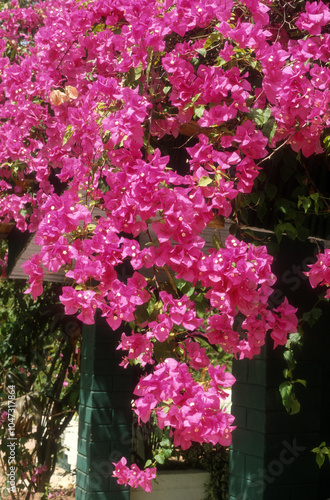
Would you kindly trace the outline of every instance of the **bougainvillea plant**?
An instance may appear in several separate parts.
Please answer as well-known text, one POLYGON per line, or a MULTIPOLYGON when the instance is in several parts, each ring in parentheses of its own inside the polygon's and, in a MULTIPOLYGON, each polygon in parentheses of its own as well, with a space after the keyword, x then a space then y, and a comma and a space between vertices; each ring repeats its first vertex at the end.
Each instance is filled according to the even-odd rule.
MULTIPOLYGON (((322 1, 289 3, 281 0, 113 0, 51 0, 21 8, 16 0, 12 0, 0 14, 0 119, 0 216, 3 224, 14 222, 19 230, 33 232, 41 251, 23 266, 29 278, 28 291, 35 298, 42 293, 44 276, 64 269, 67 279, 60 298, 68 315, 76 314, 85 324, 92 324, 97 310, 114 330, 128 321, 133 329, 131 335, 122 334, 123 365, 139 363, 150 368, 135 389, 136 400, 134 410, 143 422, 156 415, 159 427, 171 427, 175 444, 186 450, 193 442, 229 445, 234 417, 222 409, 226 389, 235 379, 218 365, 212 366, 206 345, 217 346, 241 359, 257 355, 269 334, 276 345, 284 345, 297 326, 296 310, 285 300, 275 308, 268 303, 276 279, 271 270, 272 259, 265 246, 252 244, 230 234, 224 242, 218 237, 225 218, 239 224, 240 209, 267 161, 281 147, 307 157, 323 153, 322 135, 329 125, 330 35, 327 30, 330 19, 330 9, 322 1), (214 228, 213 248, 205 250, 205 228, 214 228), (131 277, 122 280, 119 270, 121 263, 130 263, 131 277), (209 378, 201 382, 199 371, 207 367, 209 378)), ((120 482, 149 489, 154 470, 141 471, 121 460, 114 471, 120 482)), ((329 281, 318 274, 315 280, 329 281)))

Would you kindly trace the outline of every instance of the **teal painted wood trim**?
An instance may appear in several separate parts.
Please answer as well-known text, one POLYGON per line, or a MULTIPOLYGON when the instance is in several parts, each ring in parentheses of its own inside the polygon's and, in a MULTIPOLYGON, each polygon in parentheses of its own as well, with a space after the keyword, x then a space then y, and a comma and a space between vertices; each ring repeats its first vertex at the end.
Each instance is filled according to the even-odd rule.
MULTIPOLYGON (((322 316, 313 327, 304 326, 304 344, 302 350, 297 352, 298 364, 293 378, 307 380, 307 387, 297 386, 297 397, 301 404, 301 412, 295 415, 288 415, 282 404, 278 388, 284 380, 283 371, 287 366, 283 358, 283 346, 274 350, 272 341, 267 342, 260 355, 252 360, 233 361, 233 373, 237 380, 233 387, 233 398, 232 413, 236 416, 230 459, 230 500, 308 500, 315 499, 324 500, 330 498, 330 481, 329 468, 318 468, 315 462, 315 456, 310 450, 323 442, 330 443, 330 428, 329 424, 330 404, 329 390, 330 384, 330 337, 329 333, 330 315, 329 304, 318 305, 324 310, 322 316)), ((276 297, 280 297, 280 303, 286 295, 293 306, 299 307, 300 315, 309 310, 317 300, 317 292, 310 287, 301 270, 306 271, 306 255, 309 263, 314 250, 311 244, 306 245, 284 239, 280 255, 274 264, 273 270, 278 278, 276 285, 276 297), (298 268, 300 274, 295 273, 298 268)), ((272 297, 274 306, 279 305, 272 297)))
POLYGON ((133 386, 132 373, 119 366, 120 353, 116 350, 120 337, 119 332, 113 332, 103 320, 99 319, 95 325, 83 327, 80 399, 79 414, 79 433, 76 490, 76 500, 129 500, 129 488, 118 484, 112 476, 113 468, 112 462, 116 462, 123 456, 130 457, 131 441, 131 403, 133 386))
MULTIPOLYGON (((315 458, 310 450, 320 442, 322 423, 320 417, 323 411, 320 393, 322 387, 313 387, 314 383, 319 380, 319 376, 311 373, 312 386, 310 391, 302 390, 299 396, 302 406, 300 414, 289 416, 281 403, 278 387, 283 380, 282 371, 285 367, 284 361, 282 370, 278 369, 279 359, 274 360, 272 346, 268 346, 263 353, 266 370, 259 360, 248 360, 245 367, 239 370, 239 379, 233 387, 233 401, 232 412, 235 416, 237 428, 233 433, 233 439, 230 457, 230 478, 229 482, 230 500, 296 500, 309 500, 313 498, 330 498, 329 481, 325 478, 320 482, 322 475, 315 463, 315 458), (319 496, 323 487, 324 496, 319 496), (251 373, 259 373, 251 378, 251 373), (249 383, 249 378, 254 383, 249 383)), ((301 364, 299 377, 308 379, 311 366, 317 367, 320 361, 313 365, 301 364)), ((311 350, 312 346, 307 340, 306 349, 311 350)), ((234 362, 233 372, 235 376, 235 368, 239 363, 234 362)))

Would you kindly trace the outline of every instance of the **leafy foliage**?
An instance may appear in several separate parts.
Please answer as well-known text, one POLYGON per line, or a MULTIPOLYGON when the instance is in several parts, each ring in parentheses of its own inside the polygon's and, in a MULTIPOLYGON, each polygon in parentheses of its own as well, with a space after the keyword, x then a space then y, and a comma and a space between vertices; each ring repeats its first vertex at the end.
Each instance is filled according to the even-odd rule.
MULTIPOLYGON (((99 309, 112 329, 118 329, 124 321, 131 325, 131 335, 122 334, 120 348, 127 353, 121 364, 139 364, 146 370, 135 390, 136 399, 134 410, 142 422, 156 418, 159 428, 171 428, 175 445, 187 449, 195 443, 230 445, 233 417, 220 409, 225 388, 232 385, 234 377, 214 361, 210 352, 220 349, 241 359, 259 354, 268 334, 276 345, 286 345, 288 334, 297 332, 296 310, 285 300, 275 308, 269 302, 276 280, 271 269, 270 247, 286 238, 304 240, 311 234, 323 237, 324 230, 313 228, 315 214, 326 228, 330 216, 326 177, 329 119, 329 7, 322 2, 285 2, 182 0, 109 2, 105 0, 23 3, 12 0, 1 13, 0 105, 0 221, 34 233, 42 250, 23 265, 34 300, 42 294, 44 275, 64 270, 67 279, 60 298, 67 315, 77 315, 78 320, 91 325, 99 309), (222 242, 220 231, 226 218, 231 225, 231 234, 222 242), (213 227, 212 247, 206 250, 205 233, 213 227), (260 237, 260 227, 268 231, 260 237)), ((122 459, 114 472, 120 483, 148 488, 155 470, 139 471, 122 459)), ((297 411, 290 365, 287 380, 280 390, 291 412, 297 411)), ((328 264, 310 274, 314 281, 328 286, 328 264)), ((158 462, 164 458, 157 447, 158 462)))
POLYGON ((79 322, 70 318, 64 318, 60 308, 55 305, 59 298, 53 286, 46 287, 43 295, 35 302, 29 295, 23 294, 25 283, 20 281, 2 280, 0 284, 0 385, 1 413, 4 417, 0 428, 2 460, 3 471, 9 470, 8 423, 11 415, 14 425, 14 434, 17 439, 15 454, 17 473, 20 480, 16 490, 25 489, 26 499, 34 491, 44 491, 54 470, 60 443, 60 437, 76 412, 79 393, 79 343, 80 327, 79 322), (14 393, 15 412, 10 415, 8 395, 10 391, 14 393), (26 446, 27 442, 34 443, 31 451, 26 446))
POLYGON ((316 453, 316 461, 319 467, 321 467, 324 463, 327 455, 330 461, 330 448, 326 446, 326 442, 322 442, 319 447, 314 448, 311 452, 316 453))

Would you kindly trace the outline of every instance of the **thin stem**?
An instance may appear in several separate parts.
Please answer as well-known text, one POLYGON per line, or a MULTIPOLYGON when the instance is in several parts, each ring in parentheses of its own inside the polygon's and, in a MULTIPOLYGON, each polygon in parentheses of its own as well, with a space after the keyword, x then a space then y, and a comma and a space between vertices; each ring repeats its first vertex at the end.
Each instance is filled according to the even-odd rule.
POLYGON ((265 161, 269 160, 273 156, 283 147, 287 144, 290 139, 296 134, 296 131, 290 135, 285 141, 274 150, 271 154, 264 158, 260 160, 257 164, 257 166, 258 166, 265 161))
POLYGON ((163 268, 167 275, 171 284, 176 293, 177 297, 179 297, 179 294, 177 288, 168 268, 167 265, 164 265, 163 268))

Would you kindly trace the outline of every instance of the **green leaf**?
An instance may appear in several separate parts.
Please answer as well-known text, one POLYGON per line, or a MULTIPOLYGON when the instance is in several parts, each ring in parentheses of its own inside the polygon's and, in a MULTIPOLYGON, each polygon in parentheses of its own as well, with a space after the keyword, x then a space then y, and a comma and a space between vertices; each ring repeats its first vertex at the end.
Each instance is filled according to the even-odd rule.
POLYGON ((281 395, 282 401, 283 404, 287 411, 290 415, 294 415, 300 411, 300 404, 298 400, 297 400, 293 391, 293 386, 291 382, 287 381, 282 383, 279 387, 279 391, 281 395))
POLYGON ((316 456, 316 461, 319 467, 320 468, 323 464, 325 460, 325 457, 323 453, 319 452, 318 452, 316 456))
POLYGON ((207 53, 205 49, 206 48, 201 48, 197 49, 197 51, 201 56, 205 57, 207 53))
POLYGON ((131 67, 129 71, 127 73, 127 82, 129 85, 136 86, 138 81, 140 78, 143 72, 143 69, 142 64, 141 62, 137 68, 131 67))
POLYGON ((327 153, 330 149, 330 136, 326 136, 323 140, 324 148, 327 153))
POLYGON ((298 203, 297 205, 299 209, 302 206, 305 212, 306 213, 309 209, 312 203, 310 197, 300 196, 298 196, 298 203))
POLYGON ((163 438, 160 443, 160 446, 163 447, 170 446, 171 444, 171 440, 168 438, 163 438))
POLYGON ((142 324, 145 322, 150 320, 150 315, 147 310, 148 306, 145 302, 144 304, 138 305, 135 310, 134 314, 135 318, 135 323, 138 325, 142 324))
POLYGON ((294 415, 300 412, 300 404, 298 400, 297 400, 293 394, 292 393, 291 402, 291 407, 289 413, 290 415, 294 415))
POLYGON ((277 128, 277 124, 275 118, 271 117, 267 122, 262 128, 262 132, 264 136, 268 138, 269 142, 270 143, 273 139, 277 128))
POLYGON ((278 243, 280 243, 281 242, 284 230, 283 229, 283 224, 279 224, 275 226, 274 230, 278 243))
POLYGON ((195 288, 190 282, 186 282, 184 287, 181 288, 180 292, 188 297, 189 297, 194 293, 195 289, 195 288))
POLYGON ((249 112, 248 117, 254 121, 257 125, 261 127, 267 123, 271 115, 271 111, 269 107, 263 110, 261 109, 254 108, 249 112))
POLYGON ((120 148, 122 148, 124 144, 124 142, 128 137, 128 135, 124 135, 124 136, 118 146, 120 148))
MULTIPOLYGON (((157 361, 158 362, 162 362, 167 358, 175 357, 175 352, 177 344, 172 340, 168 339, 167 341, 163 342, 158 342, 158 341, 154 343, 154 356, 157 361)), ((163 411, 168 411, 165 406, 162 410, 163 411)))
POLYGON ((322 313, 322 309, 318 308, 314 307, 316 308, 313 308, 311 312, 313 319, 317 320, 321 317, 322 313))
MULTIPOLYGON (((239 212, 240 217, 242 220, 244 224, 248 225, 249 217, 249 212, 245 208, 241 208, 239 212)), ((245 229, 245 231, 247 234, 251 234, 250 233, 249 231, 245 229)))
POLYGON ((302 317, 303 321, 305 321, 309 323, 311 316, 311 311, 309 311, 302 314, 304 315, 302 317))
POLYGON ((290 223, 286 223, 284 224, 285 228, 285 232, 289 238, 294 240, 297 236, 297 231, 295 227, 290 223))
POLYGON ((279 389, 282 399, 284 399, 290 397, 292 390, 292 385, 290 382, 286 381, 287 382, 283 382, 279 387, 279 389))
POLYGON ((154 459, 160 464, 164 464, 165 460, 165 456, 162 454, 158 453, 158 454, 154 456, 154 459))
POLYGON ((283 355, 284 358, 287 363, 291 363, 294 359, 294 355, 293 351, 289 350, 288 350, 284 352, 283 355))
POLYGON ((163 453, 165 457, 166 458, 170 458, 172 455, 172 449, 165 449, 164 451, 163 449, 163 453))
POLYGON ((174 282, 176 286, 181 292, 183 294, 188 296, 189 297, 194 293, 195 287, 189 282, 183 279, 174 279, 174 282))
POLYGON ((269 183, 267 183, 265 189, 267 195, 270 200, 274 199, 276 195, 278 190, 276 185, 269 183))
POLYGON ((157 301, 156 296, 153 294, 152 294, 147 306, 147 311, 150 317, 152 313, 154 311, 154 307, 157 301))
POLYGON ((295 239, 297 236, 297 231, 295 227, 290 223, 281 223, 283 224, 279 224, 274 228, 275 234, 278 240, 278 242, 280 242, 284 233, 291 239, 295 239))
POLYGON ((73 134, 74 132, 73 127, 71 124, 67 126, 63 140, 62 145, 64 146, 66 144, 73 134))
POLYGON ((192 103, 194 103, 198 100, 201 95, 201 93, 197 93, 191 100, 192 103))
POLYGON ((297 229, 297 237, 300 241, 304 241, 310 236, 310 232, 309 229, 303 226, 298 226, 297 229))
POLYGON ((205 293, 201 292, 199 293, 193 297, 195 303, 196 302, 203 302, 204 300, 204 294, 205 293))
POLYGON ((220 32, 214 32, 210 34, 210 35, 205 42, 204 47, 206 49, 216 42, 221 39, 221 35, 222 36, 220 32))
POLYGON ((300 332, 296 332, 289 335, 288 343, 291 345, 297 345, 301 347, 302 345, 301 340, 302 342, 302 336, 300 332))
POLYGON ((285 198, 278 198, 275 203, 276 209, 283 213, 285 215, 287 215, 292 212, 290 211, 293 209, 293 205, 294 205, 291 201, 285 198))
POLYGON ((204 187, 212 183, 213 181, 210 177, 206 176, 202 176, 204 177, 201 177, 199 181, 198 186, 200 186, 204 187))
POLYGON ((216 58, 216 61, 215 66, 221 66, 219 67, 226 65, 227 63, 227 61, 222 58, 220 56, 216 58))
POLYGON ((250 196, 253 203, 257 205, 257 204, 262 203, 265 199, 265 194, 263 192, 259 191, 255 192, 252 192, 250 196))
POLYGON ((144 468, 146 468, 153 464, 152 460, 148 459, 150 460, 147 460, 144 466, 144 468))
POLYGON ((327 455, 330 461, 330 449, 324 445, 327 443, 323 442, 322 442, 319 447, 313 448, 311 451, 314 453, 316 453, 316 461, 320 468, 324 463, 325 459, 326 455, 327 455))
POLYGON ((138 67, 133 69, 134 73, 134 81, 137 81, 141 76, 143 72, 143 67, 141 62, 138 67))
POLYGON ((307 384, 306 380, 298 379, 297 379, 293 382, 295 383, 299 383, 303 385, 305 388, 307 384))
POLYGON ((97 33, 104 31, 106 29, 106 25, 104 24, 99 24, 95 26, 92 29, 92 30, 94 34, 97 33))
POLYGON ((201 105, 194 107, 194 114, 197 118, 201 118, 203 115, 205 108, 205 106, 201 105))
POLYGON ((319 208, 322 207, 322 199, 320 199, 319 193, 314 193, 310 195, 310 197, 314 202, 315 206, 314 207, 315 213, 318 215, 319 208))
POLYGON ((303 321, 305 321, 307 322, 309 326, 313 326, 320 317, 322 314, 322 310, 319 308, 313 308, 312 310, 304 313, 302 317, 303 321))
POLYGON ((195 305, 196 313, 199 318, 204 318, 205 314, 205 306, 204 304, 200 302, 196 302, 195 305))
MULTIPOLYGON (((196 95, 192 97, 191 101, 186 104, 184 108, 184 110, 186 110, 190 108, 199 98, 201 95, 201 93, 197 93, 196 95)), ((198 58, 196 61, 198 62, 198 58)))
POLYGON ((256 209, 257 211, 258 219, 259 217, 260 221, 263 221, 263 219, 267 212, 267 208, 264 204, 260 203, 262 204, 258 204, 256 209))
POLYGON ((217 234, 216 233, 215 231, 212 236, 212 244, 218 251, 221 247, 221 242, 217 234))

